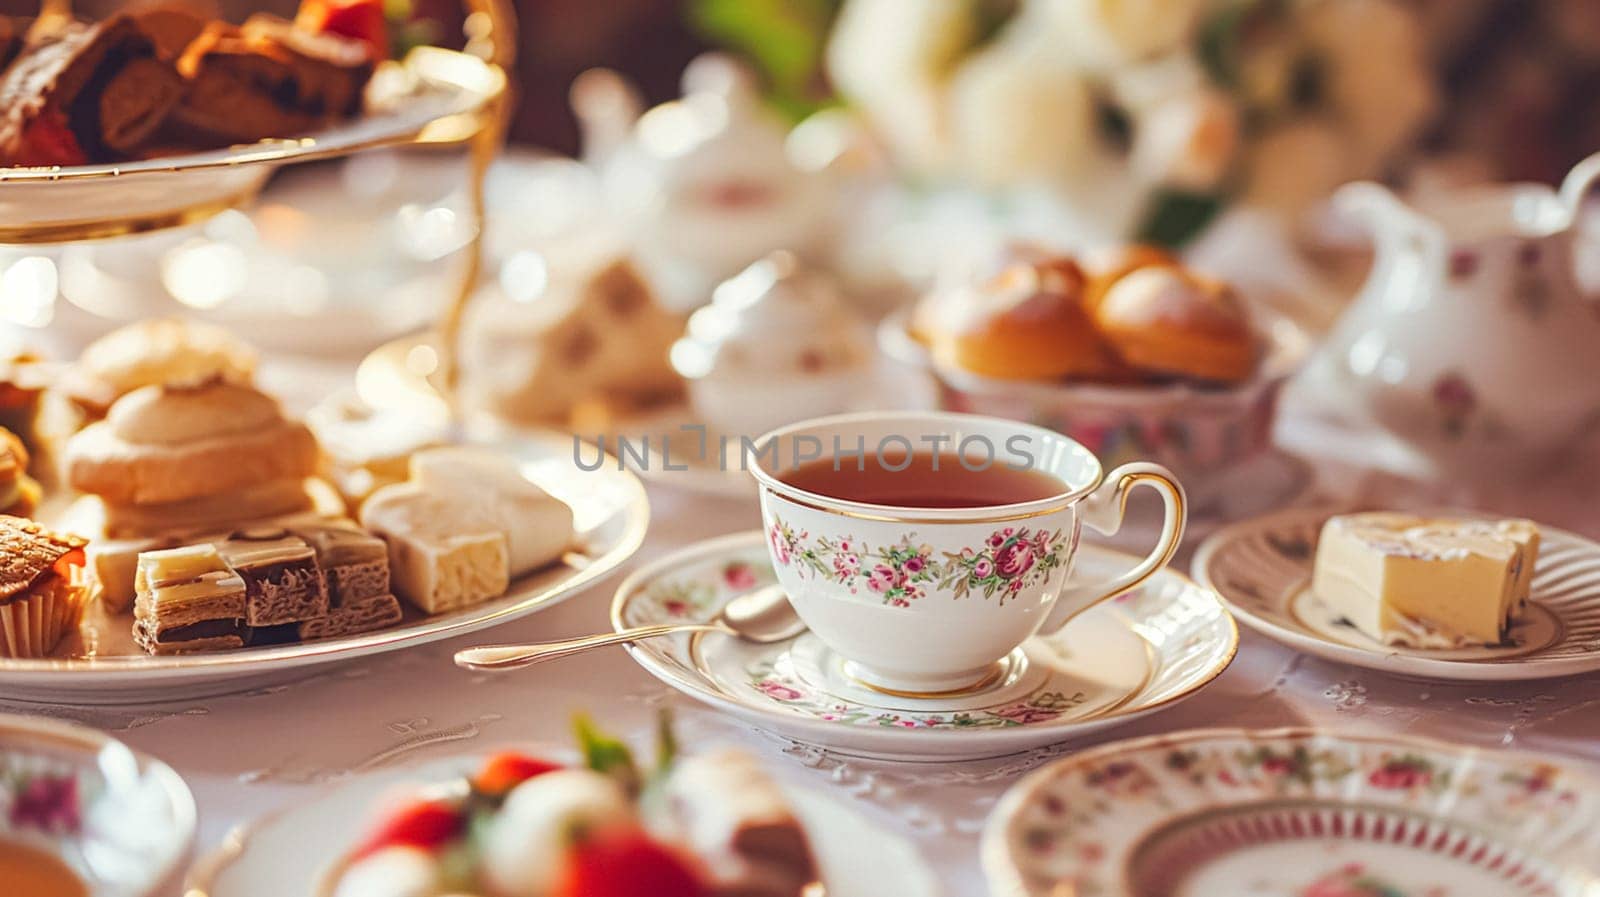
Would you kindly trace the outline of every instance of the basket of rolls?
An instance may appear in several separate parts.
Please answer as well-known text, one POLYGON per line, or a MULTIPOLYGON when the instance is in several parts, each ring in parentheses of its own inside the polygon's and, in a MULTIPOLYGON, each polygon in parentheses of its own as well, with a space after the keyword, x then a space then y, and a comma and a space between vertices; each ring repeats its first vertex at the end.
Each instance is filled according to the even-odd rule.
POLYGON ((1230 285, 1195 271, 1160 249, 1134 244, 1076 257, 1029 248, 1008 250, 997 271, 986 276, 941 284, 908 309, 885 318, 878 336, 887 355, 933 374, 940 408, 1027 421, 1054 429, 1086 445, 1109 467, 1132 460, 1153 460, 1174 470, 1198 506, 1218 498, 1228 471, 1270 448, 1277 394, 1309 350, 1306 335, 1287 321, 1270 321, 1250 308, 1230 285))

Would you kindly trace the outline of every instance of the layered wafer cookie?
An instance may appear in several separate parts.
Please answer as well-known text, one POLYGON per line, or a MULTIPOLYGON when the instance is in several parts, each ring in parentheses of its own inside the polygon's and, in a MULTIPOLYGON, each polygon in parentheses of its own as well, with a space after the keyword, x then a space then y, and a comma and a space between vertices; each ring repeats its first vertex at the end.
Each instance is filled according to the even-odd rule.
POLYGON ((247 591, 245 621, 251 627, 268 627, 316 619, 327 615, 329 608, 328 592, 325 578, 309 543, 281 527, 263 527, 238 531, 215 546, 225 563, 244 580, 247 591))
POLYGON ((326 617, 308 621, 298 624, 298 636, 303 640, 338 637, 378 630, 399 622, 402 617, 402 609, 397 599, 391 593, 380 596, 345 602, 342 606, 332 609, 326 617))
POLYGON ((169 654, 243 647, 245 640, 246 585, 243 579, 228 567, 212 544, 201 544, 140 553, 135 576, 134 639, 149 654, 169 654))
POLYGON ((348 519, 310 519, 287 522, 286 526, 292 534, 304 540, 313 549, 317 563, 325 573, 330 609, 337 609, 389 596, 391 592, 388 551, 385 542, 348 519))

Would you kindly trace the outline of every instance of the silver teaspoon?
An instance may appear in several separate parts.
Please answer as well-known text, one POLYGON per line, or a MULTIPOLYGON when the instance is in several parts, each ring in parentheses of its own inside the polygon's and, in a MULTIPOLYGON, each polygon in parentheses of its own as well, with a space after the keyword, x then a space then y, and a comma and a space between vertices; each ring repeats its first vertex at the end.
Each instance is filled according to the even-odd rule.
POLYGON ((708 622, 650 625, 614 632, 535 644, 481 646, 464 649, 454 655, 455 664, 463 668, 480 671, 511 670, 596 648, 676 633, 703 631, 719 631, 756 644, 781 642, 805 632, 806 626, 793 609, 786 595, 778 585, 770 585, 741 595, 728 602, 717 616, 708 622))

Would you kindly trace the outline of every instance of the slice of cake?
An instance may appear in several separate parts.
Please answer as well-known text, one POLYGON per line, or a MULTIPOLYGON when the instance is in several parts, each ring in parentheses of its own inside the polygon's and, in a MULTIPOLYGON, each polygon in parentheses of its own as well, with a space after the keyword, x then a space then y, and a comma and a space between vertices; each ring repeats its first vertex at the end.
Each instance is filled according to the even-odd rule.
POLYGON ((1327 606, 1365 634, 1385 644, 1429 648, 1500 644, 1527 600, 1539 547, 1538 529, 1531 521, 1431 518, 1385 512, 1336 515, 1323 526, 1315 560, 1312 589, 1327 606))

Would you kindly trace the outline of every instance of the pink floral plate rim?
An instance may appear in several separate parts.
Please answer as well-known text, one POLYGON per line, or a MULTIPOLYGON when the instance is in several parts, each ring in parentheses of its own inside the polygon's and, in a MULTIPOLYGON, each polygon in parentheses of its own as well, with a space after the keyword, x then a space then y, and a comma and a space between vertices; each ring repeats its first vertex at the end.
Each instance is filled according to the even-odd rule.
MULTIPOLYGON (((979 854, 992 893, 1006 897, 1033 897, 1066 892, 1085 897, 1141 897, 1146 892, 1129 884, 1152 876, 1135 862, 1167 830, 1235 814, 1255 817, 1254 831, 1281 823, 1288 838, 1351 837, 1439 856, 1464 857, 1488 873, 1520 878, 1523 894, 1577 895, 1600 883, 1600 771, 1580 763, 1527 752, 1476 748, 1413 736, 1336 732, 1315 726, 1264 729, 1206 728, 1108 742, 1056 761, 1024 777, 1003 795, 985 824, 979 854), (1101 797, 1073 805, 1069 792, 1098 791, 1101 797)), ((1433 891, 1404 891, 1384 885, 1382 876, 1332 861, 1297 897, 1433 897, 1433 891)))
MULTIPOLYGON (((1047 687, 990 708, 935 709, 906 714, 864 705, 835 712, 831 705, 839 699, 777 679, 772 689, 797 689, 796 695, 764 689, 767 670, 754 665, 746 670, 751 695, 734 695, 698 667, 694 638, 665 638, 627 646, 639 665, 670 685, 709 704, 749 718, 758 717, 778 729, 797 731, 822 744, 850 729, 853 738, 909 744, 917 739, 970 738, 980 735, 1055 740, 1114 721, 1127 721, 1189 697, 1222 674, 1238 650, 1238 628, 1215 596, 1176 571, 1167 570, 1150 588, 1167 588, 1139 604, 1143 591, 1132 593, 1114 607, 1118 615, 1154 658, 1143 686, 1101 714, 1071 719, 1072 696, 1053 694, 1047 687), (1222 640, 1207 651, 1183 650, 1210 635, 1222 640), (1187 600, 1172 601, 1174 590, 1187 600)), ((737 592, 775 580, 760 529, 710 539, 656 560, 630 575, 619 587, 610 610, 614 629, 671 619, 706 619, 737 592), (674 574, 698 569, 707 572, 672 579, 674 574), (719 583, 701 583, 714 572, 719 583), (656 615, 640 616, 648 604, 656 615)), ((1085 546, 1080 550, 1112 560, 1130 556, 1107 549, 1085 546)))
MULTIPOLYGON (((1300 651, 1335 661, 1395 674, 1445 680, 1476 681, 1510 681, 1566 677, 1600 670, 1600 584, 1600 543, 1568 531, 1540 524, 1541 546, 1530 598, 1559 621, 1556 639, 1537 650, 1502 656, 1485 653, 1484 657, 1430 656, 1424 652, 1375 645, 1368 647, 1331 640, 1301 623, 1290 607, 1302 581, 1308 581, 1320 527, 1330 516, 1363 508, 1304 508, 1278 511, 1225 526, 1206 538, 1195 552, 1190 568, 1197 582, 1220 596, 1236 619, 1255 630, 1300 651)), ((1424 508, 1416 513, 1438 516, 1484 517, 1482 512, 1424 508)))

